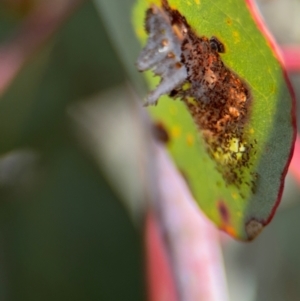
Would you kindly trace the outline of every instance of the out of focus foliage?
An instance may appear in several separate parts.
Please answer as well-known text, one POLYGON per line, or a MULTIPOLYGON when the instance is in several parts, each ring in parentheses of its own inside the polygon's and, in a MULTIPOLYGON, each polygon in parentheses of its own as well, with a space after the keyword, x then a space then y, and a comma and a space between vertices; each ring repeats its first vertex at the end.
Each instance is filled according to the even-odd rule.
MULTIPOLYGON (((67 113, 70 105, 119 84, 125 80, 123 69, 113 49, 100 17, 92 3, 87 1, 66 21, 59 31, 32 56, 0 99, 0 235, 1 239, 0 248, 0 300, 144 300, 144 283, 141 233, 133 224, 119 198, 108 183, 99 166, 75 135, 70 118, 67 113)), ((8 6, 8 2, 0 5, 0 43, 8 43, 22 27, 22 23, 30 12, 30 6, 8 6), (24 13, 17 16, 18 10, 24 13)))

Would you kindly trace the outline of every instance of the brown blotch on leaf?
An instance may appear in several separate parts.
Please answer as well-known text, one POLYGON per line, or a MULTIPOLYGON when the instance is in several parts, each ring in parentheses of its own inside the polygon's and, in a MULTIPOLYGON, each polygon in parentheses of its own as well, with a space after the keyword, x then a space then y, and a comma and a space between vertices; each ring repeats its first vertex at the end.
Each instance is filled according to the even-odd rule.
POLYGON ((251 101, 251 94, 249 89, 245 82, 236 74, 224 65, 219 53, 223 53, 225 49, 224 45, 214 36, 209 39, 204 36, 197 36, 177 10, 170 9, 165 2, 164 7, 168 14, 173 26, 177 28, 182 34, 177 36, 181 42, 181 61, 184 65, 187 71, 187 78, 185 82, 189 84, 189 88, 185 89, 183 84, 175 89, 176 93, 170 93, 174 97, 179 98, 186 103, 187 107, 206 143, 207 150, 212 159, 216 161, 218 170, 223 176, 227 185, 233 185, 239 188, 245 181, 242 176, 244 168, 249 168, 249 159, 253 149, 247 142, 244 132, 245 125, 249 117, 249 113, 251 101))
POLYGON ((226 22, 228 25, 232 25, 232 21, 229 17, 227 20, 226 18, 226 22))
MULTIPOLYGON (((205 143, 207 152, 214 161, 216 168, 221 175, 227 185, 232 185, 238 188, 245 187, 250 180, 252 188, 257 178, 246 179, 245 174, 249 175, 247 171, 252 167, 250 158, 256 151, 256 143, 247 136, 244 129, 250 117, 252 97, 251 92, 245 81, 224 64, 220 54, 225 51, 224 44, 214 36, 210 37, 198 36, 187 22, 186 18, 177 10, 171 8, 166 0, 162 0, 162 7, 153 6, 147 11, 146 20, 146 27, 149 35, 147 44, 142 51, 137 63, 139 71, 153 70, 154 74, 162 77, 159 85, 147 96, 147 105, 156 104, 161 95, 167 94, 184 102, 196 125, 205 143)), ((251 189, 254 194, 255 189, 251 189)))
POLYGON ((167 144, 170 140, 170 136, 167 131, 163 123, 161 122, 156 122, 158 123, 154 123, 152 127, 152 131, 156 140, 165 144, 167 144))
POLYGON ((217 205, 218 206, 218 210, 220 214, 222 220, 222 224, 228 224, 230 219, 230 215, 228 209, 226 205, 223 201, 219 201, 217 205))
POLYGON ((252 240, 258 236, 261 232, 263 230, 264 226, 261 222, 254 219, 252 219, 246 224, 245 229, 249 240, 252 240))
POLYGON ((220 53, 225 53, 225 47, 223 43, 219 41, 219 39, 217 37, 213 36, 210 39, 210 43, 211 49, 220 53))

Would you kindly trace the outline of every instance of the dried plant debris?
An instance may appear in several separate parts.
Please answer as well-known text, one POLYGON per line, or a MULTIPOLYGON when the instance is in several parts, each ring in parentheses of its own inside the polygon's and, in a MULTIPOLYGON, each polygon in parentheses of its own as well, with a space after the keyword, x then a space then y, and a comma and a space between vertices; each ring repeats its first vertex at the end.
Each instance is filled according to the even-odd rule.
POLYGON ((180 12, 171 8, 165 0, 160 7, 153 5, 149 8, 146 15, 145 26, 148 36, 148 40, 137 61, 137 66, 140 71, 151 70, 161 78, 160 84, 147 96, 146 105, 157 104, 159 97, 166 94, 179 99, 185 103, 205 142, 208 154, 216 163, 216 167, 223 177, 227 185, 234 185, 238 188, 242 185, 248 185, 255 194, 255 184, 259 175, 253 173, 251 180, 244 179, 243 174, 245 170, 250 168, 250 156, 255 153, 256 141, 246 139, 244 128, 249 117, 251 105, 251 94, 245 82, 236 74, 224 65, 220 56, 225 50, 224 45, 215 37, 208 38, 204 36, 197 36, 180 12))

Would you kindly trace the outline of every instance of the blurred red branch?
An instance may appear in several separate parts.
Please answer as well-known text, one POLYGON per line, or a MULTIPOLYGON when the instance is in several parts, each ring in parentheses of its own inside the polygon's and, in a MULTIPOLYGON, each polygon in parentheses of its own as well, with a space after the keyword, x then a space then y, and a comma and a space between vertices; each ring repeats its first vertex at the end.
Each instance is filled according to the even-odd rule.
POLYGON ((300 46, 295 46, 289 45, 291 46, 286 45, 282 45, 281 48, 282 53, 286 69, 290 72, 300 72, 300 46))
POLYGON ((25 19, 14 36, 8 41, 0 46, 0 96, 10 84, 22 67, 39 49, 59 28, 63 23, 84 0, 57 0, 47 1, 45 0, 35 7, 25 19))
MULTIPOLYGON (((179 295, 179 300, 190 301, 199 300, 211 301, 228 300, 224 269, 220 247, 219 236, 219 231, 203 214, 194 200, 185 182, 172 163, 166 152, 163 148, 158 146, 155 151, 155 156, 157 160, 157 167, 158 187, 160 198, 153 203, 155 213, 155 217, 152 221, 152 227, 160 230, 164 241, 165 245, 159 240, 155 238, 155 232, 152 230, 152 236, 148 237, 148 242, 153 248, 156 243, 156 250, 167 248, 161 254, 165 252, 169 257, 176 284, 176 289, 173 284, 173 295, 177 290, 179 295)), ((167 263, 161 264, 161 256, 150 262, 157 266, 156 271, 156 275, 148 278, 153 282, 149 287, 156 288, 158 297, 158 291, 166 293, 170 296, 173 282, 168 278, 163 279, 162 275, 169 275, 166 271, 167 263), (156 287, 153 279, 160 279, 164 284, 158 285, 156 280, 156 287), (162 285, 167 287, 162 291, 162 285)), ((149 299, 153 301, 162 299, 149 299)), ((152 271, 156 270, 152 266, 152 271)))
POLYGON ((150 301, 164 300, 165 301, 178 301, 175 283, 171 268, 167 251, 164 246, 164 242, 159 229, 159 225, 153 212, 148 211, 146 218, 146 227, 145 231, 146 249, 145 247, 146 255, 147 285, 148 299, 150 301))
POLYGON ((294 150, 294 154, 290 165, 290 169, 289 169, 293 175, 294 175, 298 182, 300 182, 300 137, 298 134, 296 141, 294 150))

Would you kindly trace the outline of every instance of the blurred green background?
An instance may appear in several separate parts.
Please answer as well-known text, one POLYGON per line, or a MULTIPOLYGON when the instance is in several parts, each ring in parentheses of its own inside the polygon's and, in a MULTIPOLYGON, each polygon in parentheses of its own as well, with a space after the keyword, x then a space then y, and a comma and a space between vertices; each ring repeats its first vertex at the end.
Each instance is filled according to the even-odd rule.
MULTIPOLYGON (((145 300, 143 244, 141 225, 132 220, 124 203, 103 174, 101 165, 86 147, 86 143, 77 135, 72 118, 67 109, 79 103, 84 103, 91 97, 123 84, 126 79, 124 69, 114 49, 101 17, 93 2, 84 2, 64 23, 29 59, 12 83, 1 96, 0 103, 0 263, 0 300, 145 300)), ((0 3, 0 41, 2 45, 9 42, 22 27, 24 21, 39 2, 33 3, 25 8, 20 1, 13 3, 7 2, 0 3)), ((101 103, 101 96, 96 99, 101 103)))

